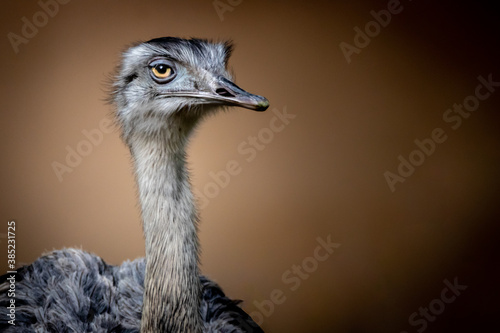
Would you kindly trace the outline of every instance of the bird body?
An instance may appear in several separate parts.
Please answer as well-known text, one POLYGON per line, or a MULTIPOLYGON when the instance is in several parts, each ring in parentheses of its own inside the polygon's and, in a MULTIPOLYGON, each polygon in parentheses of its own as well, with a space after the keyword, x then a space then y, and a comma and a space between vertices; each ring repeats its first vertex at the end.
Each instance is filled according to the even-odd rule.
MULTIPOLYGON (((10 299, 6 297, 10 284, 7 279, 12 273, 0 277, 0 332, 11 333, 55 332, 140 333, 146 260, 142 258, 131 261, 126 261, 119 266, 109 265, 99 257, 81 250, 71 248, 52 252, 43 256, 28 266, 18 269, 15 275, 15 325, 8 324, 10 299)), ((219 286, 205 277, 200 275, 201 294, 200 313, 203 324, 203 333, 217 333, 263 332, 255 323, 238 305, 239 301, 233 301, 226 297, 219 286)))
MULTIPOLYGON (((48 330, 55 325, 67 325, 59 315, 61 311, 71 318, 67 331, 72 332, 99 331, 136 332, 140 323, 140 333, 165 332, 175 333, 228 332, 261 332, 260 328, 233 302, 226 298, 220 288, 199 275, 199 243, 197 235, 198 217, 186 167, 186 147, 193 130, 200 121, 223 106, 238 106, 259 111, 267 109, 269 102, 263 97, 248 93, 234 84, 227 70, 227 62, 232 49, 230 43, 218 43, 197 39, 168 38, 155 39, 133 46, 125 52, 112 84, 112 101, 116 107, 116 118, 124 141, 131 151, 139 195, 146 248, 146 259, 113 267, 105 264, 101 259, 81 251, 69 250, 49 254, 20 272, 19 294, 26 296, 19 309, 24 324, 35 328, 35 324, 48 330), (33 299, 30 290, 39 288, 33 299), (77 330, 74 321, 83 324, 77 330), (37 275, 44 276, 48 281, 40 280, 37 275), (218 300, 214 303, 210 298, 210 294, 218 300)), ((2 294, 0 298, 0 307, 7 301, 2 294)), ((5 283, 0 286, 0 290, 7 288, 5 283)))

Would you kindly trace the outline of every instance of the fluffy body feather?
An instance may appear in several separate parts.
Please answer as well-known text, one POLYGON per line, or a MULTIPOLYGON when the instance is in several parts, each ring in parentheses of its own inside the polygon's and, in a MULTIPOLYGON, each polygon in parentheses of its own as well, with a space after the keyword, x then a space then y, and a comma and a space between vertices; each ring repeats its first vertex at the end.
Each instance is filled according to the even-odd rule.
MULTIPOLYGON (((7 295, 10 283, 6 280, 12 273, 0 277, 0 332, 11 333, 62 333, 67 332, 78 333, 89 332, 138 333, 140 329, 144 286, 145 258, 125 262, 120 266, 108 265, 99 257, 77 249, 68 249, 53 252, 40 258, 32 264, 19 269, 16 275, 15 294, 16 315, 15 326, 7 323, 10 300, 7 295)), ((200 276, 202 291, 200 311, 203 322, 203 332, 217 333, 263 332, 239 306, 237 301, 233 301, 227 298, 218 285, 204 277, 200 276)))

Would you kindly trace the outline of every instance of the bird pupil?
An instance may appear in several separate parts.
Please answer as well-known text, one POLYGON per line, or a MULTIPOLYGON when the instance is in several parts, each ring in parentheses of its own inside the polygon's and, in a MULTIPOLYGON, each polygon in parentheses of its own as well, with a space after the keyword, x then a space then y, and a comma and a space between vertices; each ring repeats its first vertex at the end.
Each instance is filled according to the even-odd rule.
POLYGON ((162 64, 158 65, 157 64, 156 68, 158 72, 158 73, 163 74, 165 74, 167 70, 167 66, 162 64))

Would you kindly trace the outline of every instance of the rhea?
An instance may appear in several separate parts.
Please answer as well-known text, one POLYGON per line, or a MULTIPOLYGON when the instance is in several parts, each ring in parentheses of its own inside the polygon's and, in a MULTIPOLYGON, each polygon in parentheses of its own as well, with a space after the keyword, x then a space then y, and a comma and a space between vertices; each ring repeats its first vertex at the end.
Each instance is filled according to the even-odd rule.
MULTIPOLYGON (((138 260, 115 267, 107 265, 99 258, 82 251, 71 249, 56 251, 41 258, 18 272, 16 325, 48 330, 82 331, 138 332, 140 323, 140 333, 165 332, 261 332, 260 328, 234 302, 227 299, 218 286, 202 277, 199 270, 199 243, 197 233, 198 216, 186 166, 186 147, 191 134, 202 119, 225 106, 236 106, 259 111, 267 110, 269 103, 266 98, 249 93, 234 84, 226 66, 232 49, 231 44, 197 39, 184 39, 164 37, 135 45, 124 52, 121 63, 113 79, 111 99, 116 108, 116 118, 124 141, 132 155, 140 203, 146 250, 145 260, 138 260)), ((8 301, 3 293, 0 297, 1 312, 5 310, 8 301)), ((7 290, 9 283, 4 275, 0 291, 7 290)))
POLYGON ((200 332, 202 325, 199 309, 201 293, 198 268, 197 215, 186 169, 186 156, 185 149, 188 138, 200 119, 223 105, 234 105, 262 111, 269 107, 266 98, 248 93, 231 82, 226 66, 230 51, 229 45, 211 44, 198 40, 189 41, 167 38, 153 40, 131 49, 125 53, 121 69, 114 86, 114 96, 117 107, 117 117, 122 129, 123 137, 133 156, 143 218, 146 248, 146 271, 141 332, 200 332))

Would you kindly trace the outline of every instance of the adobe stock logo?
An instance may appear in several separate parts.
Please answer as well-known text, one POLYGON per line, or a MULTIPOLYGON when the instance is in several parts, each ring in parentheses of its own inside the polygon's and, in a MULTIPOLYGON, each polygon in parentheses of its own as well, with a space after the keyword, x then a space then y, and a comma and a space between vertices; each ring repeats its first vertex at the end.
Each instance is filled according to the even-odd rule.
POLYGON ((26 44, 38 34, 39 29, 47 25, 49 21, 49 18, 53 18, 59 11, 59 6, 66 4, 71 0, 40 0, 37 5, 42 9, 36 12, 32 15, 31 20, 24 15, 21 19, 23 24, 19 35, 13 32, 8 32, 7 37, 15 53, 19 53, 19 46, 22 44, 26 44))
MULTIPOLYGON (((416 148, 409 153, 404 155, 399 155, 397 159, 399 163, 396 169, 397 172, 385 171, 383 175, 388 185, 391 192, 395 192, 397 183, 403 183, 415 172, 417 167, 421 166, 430 156, 434 154, 440 144, 444 143, 448 138, 445 128, 437 127, 432 130, 427 138, 413 140, 416 148)), ((462 124, 464 120, 469 118, 479 107, 481 102, 489 98, 495 91, 497 87, 500 87, 500 81, 494 81, 491 72, 486 78, 480 75, 476 79, 480 82, 476 87, 473 94, 465 97, 461 104, 454 103, 452 107, 444 111, 442 117, 443 121, 450 126, 452 130, 457 130, 462 124)))
POLYGON ((51 164, 53 170, 59 182, 63 182, 63 176, 67 173, 72 173, 76 167, 77 167, 83 162, 83 158, 91 154, 95 147, 99 146, 104 141, 104 134, 112 133, 114 129, 113 121, 104 117, 99 123, 99 127, 89 130, 84 129, 81 132, 85 138, 81 140, 74 146, 74 148, 69 145, 65 147, 67 153, 64 161, 65 163, 54 161, 51 164))
POLYGON ((353 45, 346 42, 341 42, 339 46, 348 64, 351 64, 353 54, 360 54, 362 49, 366 48, 370 43, 372 39, 378 36, 381 32, 381 30, 389 25, 393 16, 401 13, 404 9, 399 0, 389 0, 387 4, 387 9, 383 9, 379 11, 371 10, 370 13, 374 19, 366 23, 363 30, 356 25, 353 29, 356 34, 353 39, 353 45))
POLYGON ((221 22, 224 21, 224 13, 227 12, 231 12, 244 1, 242 0, 214 0, 212 4, 213 4, 215 10, 221 22))
MULTIPOLYGON (((409 317, 408 321, 411 326, 416 328, 417 332, 420 333, 424 332, 427 328, 429 322, 435 322, 438 316, 444 312, 447 306, 454 302, 469 286, 459 284, 457 276, 455 277, 452 284, 447 278, 443 282, 446 287, 442 289, 439 297, 430 301, 427 307, 419 307, 418 312, 413 312, 409 317)), ((399 333, 409 333, 406 331, 402 331, 399 333)))
POLYGON ((211 180, 199 189, 194 187, 193 191, 198 200, 198 205, 199 209, 203 209, 208 206, 212 199, 218 196, 222 190, 226 188, 234 177, 242 173, 246 164, 250 163, 255 160, 259 153, 268 147, 274 141, 275 137, 285 130, 292 120, 296 119, 296 114, 289 113, 285 105, 282 110, 275 108, 269 113, 272 117, 269 121, 267 126, 262 128, 254 135, 250 135, 243 141, 237 145, 236 150, 241 157, 245 157, 242 162, 242 158, 229 160, 224 168, 215 172, 210 170, 209 175, 211 180))
POLYGON ((305 257, 299 265, 295 264, 293 265, 282 273, 281 279, 284 285, 286 285, 289 292, 281 288, 274 289, 269 293, 269 298, 260 301, 254 300, 253 305, 255 306, 256 310, 248 314, 255 320, 258 325, 263 325, 264 319, 269 317, 274 313, 276 306, 284 303, 288 298, 286 293, 297 291, 301 286, 303 282, 310 278, 313 273, 316 272, 321 262, 325 262, 342 244, 332 242, 330 234, 326 238, 318 237, 316 238, 317 244, 313 251, 311 256, 305 257))

